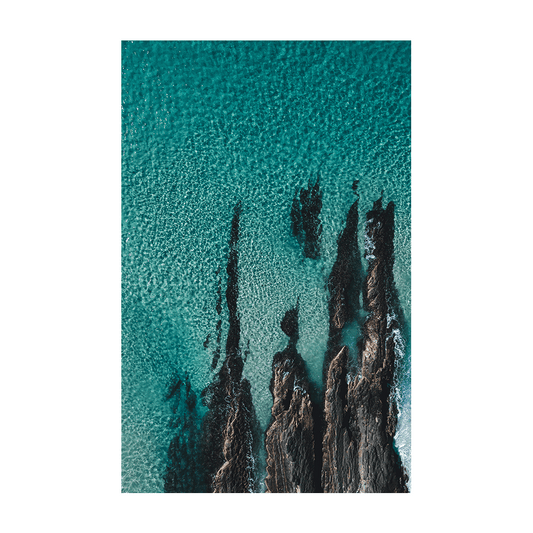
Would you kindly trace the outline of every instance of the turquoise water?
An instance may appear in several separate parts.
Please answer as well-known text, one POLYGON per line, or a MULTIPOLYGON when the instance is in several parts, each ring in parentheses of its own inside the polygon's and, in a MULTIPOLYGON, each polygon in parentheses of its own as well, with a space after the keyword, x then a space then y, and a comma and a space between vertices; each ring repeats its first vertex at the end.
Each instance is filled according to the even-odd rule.
MULTIPOLYGON (((122 488, 123 492, 163 492, 168 446, 174 435, 172 405, 166 398, 172 378, 187 376, 197 396, 211 381, 216 332, 217 268, 221 273, 223 294, 226 287, 226 267, 233 206, 242 200, 241 233, 239 244, 239 310, 241 317, 241 347, 250 346, 243 373, 251 383, 254 405, 263 431, 268 424, 272 399, 268 389, 273 355, 288 344, 279 324, 284 314, 300 297, 300 339, 297 347, 307 364, 311 380, 319 383, 328 334, 327 294, 324 287, 336 256, 336 240, 354 198, 351 183, 359 178, 359 244, 364 248, 364 216, 384 189, 384 200, 396 203, 395 254, 395 278, 408 326, 399 345, 398 391, 400 414, 396 443, 406 467, 410 470, 410 364, 409 333, 411 302, 410 273, 410 42, 123 42, 122 59, 122 488), (306 259, 291 232, 290 210, 295 190, 315 180, 318 172, 323 193, 321 255, 319 260, 306 259)), ((217 368, 223 363, 229 313, 222 298, 222 354, 217 368)), ((358 328, 346 333, 346 340, 353 349, 358 328)))

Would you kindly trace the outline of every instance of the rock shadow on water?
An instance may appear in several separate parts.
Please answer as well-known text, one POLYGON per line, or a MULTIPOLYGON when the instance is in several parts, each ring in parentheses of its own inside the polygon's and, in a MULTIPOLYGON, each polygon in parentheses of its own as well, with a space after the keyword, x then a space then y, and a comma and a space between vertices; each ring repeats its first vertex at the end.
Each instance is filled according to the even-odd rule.
POLYGON ((167 454, 167 466, 164 478, 164 493, 202 493, 207 491, 204 479, 203 467, 200 461, 200 415, 197 408, 197 395, 192 389, 188 375, 184 380, 178 377, 172 381, 165 399, 170 404, 173 415, 170 422, 170 426, 175 433, 170 443, 167 454))

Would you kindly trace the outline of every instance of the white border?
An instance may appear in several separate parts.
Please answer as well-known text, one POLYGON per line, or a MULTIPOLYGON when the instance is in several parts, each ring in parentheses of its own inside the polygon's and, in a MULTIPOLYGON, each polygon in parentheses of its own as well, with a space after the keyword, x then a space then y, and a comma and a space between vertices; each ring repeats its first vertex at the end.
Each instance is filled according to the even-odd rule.
POLYGON ((294 514, 426 514, 431 512, 431 209, 431 22, 427 20, 299 19, 196 20, 104 19, 101 24, 101 114, 101 226, 102 230, 101 301, 101 413, 102 434, 101 449, 101 512, 105 514, 255 514, 259 513, 294 514), (122 40, 389 40, 410 40, 412 53, 412 369, 412 425, 411 494, 121 494, 121 403, 120 399, 121 385, 120 361, 121 349, 121 266, 120 261, 121 201, 121 45, 122 40))

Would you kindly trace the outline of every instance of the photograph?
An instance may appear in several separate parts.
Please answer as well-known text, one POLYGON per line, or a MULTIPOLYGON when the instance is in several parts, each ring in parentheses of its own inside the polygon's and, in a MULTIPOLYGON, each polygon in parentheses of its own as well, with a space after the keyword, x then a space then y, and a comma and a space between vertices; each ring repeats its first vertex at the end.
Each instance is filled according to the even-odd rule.
POLYGON ((411 482, 411 41, 125 41, 121 52, 121 493, 409 493, 411 482))

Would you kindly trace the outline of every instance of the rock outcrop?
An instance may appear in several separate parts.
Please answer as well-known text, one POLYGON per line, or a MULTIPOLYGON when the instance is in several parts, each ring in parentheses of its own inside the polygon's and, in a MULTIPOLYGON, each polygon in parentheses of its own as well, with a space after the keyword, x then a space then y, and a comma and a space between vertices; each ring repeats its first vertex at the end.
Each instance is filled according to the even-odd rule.
POLYGON ((229 330, 226 345, 226 357, 224 363, 212 382, 203 392, 204 402, 209 409, 203 421, 203 460, 207 473, 207 482, 213 492, 227 492, 232 493, 253 492, 256 486, 254 451, 257 441, 257 422, 253 405, 249 381, 242 377, 243 363, 240 347, 240 321, 237 308, 238 294, 238 244, 241 207, 240 202, 235 208, 231 231, 230 250, 227 268, 228 278, 226 296, 229 313, 229 330))
POLYGON ((392 201, 383 210, 381 197, 367 215, 366 240, 366 257, 368 261, 368 271, 364 285, 363 298, 365 309, 369 314, 363 326, 363 337, 360 355, 361 374, 348 384, 348 401, 357 430, 358 448, 359 492, 407 492, 407 475, 393 446, 393 440, 396 429, 396 419, 397 409, 391 394, 396 356, 395 349, 396 335, 399 327, 396 290, 393 277, 394 251, 394 205, 392 201))
POLYGON ((324 405, 324 418, 325 432, 323 440, 323 454, 322 483, 323 491, 327 493, 338 493, 357 492, 359 485, 358 458, 358 441, 352 411, 348 403, 347 386, 348 348, 344 345, 331 362, 328 371, 324 405))
POLYGON ((358 242, 358 206, 359 196, 357 192, 358 180, 351 186, 357 198, 350 208, 347 215, 345 228, 339 235, 337 241, 337 257, 329 277, 327 287, 329 295, 328 305, 329 315, 329 333, 327 349, 323 367, 323 379, 327 381, 327 375, 332 358, 337 355, 342 345, 342 331, 346 324, 354 320, 360 308, 360 298, 362 283, 362 269, 360 252, 358 242))
MULTIPOLYGON (((395 344, 400 325, 397 317, 400 313, 393 277, 394 249, 394 205, 391 201, 384 210, 381 197, 368 214, 365 239, 368 271, 363 287, 363 302, 365 310, 369 313, 363 325, 358 368, 351 368, 348 361, 348 347, 332 343, 331 349, 338 349, 337 354, 327 366, 327 384, 324 404, 325 432, 323 442, 323 460, 322 481, 324 492, 407 492, 407 476, 393 444, 396 427, 397 409, 391 392, 392 388, 396 355, 395 344)), ((337 316, 341 317, 337 323, 342 326, 344 314, 340 305, 338 314, 331 313, 336 307, 330 307, 330 316, 334 333, 337 325, 335 321, 337 316)))
POLYGON ((267 456, 267 464, 266 493, 306 493, 315 492, 314 472, 315 468, 313 406, 309 392, 310 388, 303 359, 296 349, 298 337, 298 306, 286 312, 281 325, 283 331, 290 339, 287 348, 274 356, 272 367, 272 376, 270 388, 273 397, 272 418, 266 433, 265 441, 267 456))
POLYGON ((362 280, 362 270, 358 239, 358 206, 359 196, 357 192, 358 180, 351 185, 356 197, 347 215, 345 228, 339 235, 337 241, 337 256, 328 280, 329 338, 323 368, 323 376, 326 390, 324 396, 324 434, 322 444, 322 487, 325 492, 356 492, 358 487, 357 452, 357 442, 352 414, 347 397, 347 382, 349 359, 348 346, 342 346, 342 332, 344 327, 358 317, 362 280))
MULTIPOLYGON (((271 420, 265 436, 267 460, 266 491, 273 493, 318 492, 338 493, 351 492, 408 492, 407 475, 393 444, 398 412, 394 400, 394 373, 403 320, 393 276, 394 254, 394 205, 391 201, 384 210, 381 197, 366 216, 365 247, 368 271, 364 282, 358 243, 358 196, 348 212, 345 229, 339 234, 337 258, 328 281, 329 301, 329 339, 324 365, 325 391, 322 402, 312 393, 304 361, 296 349, 298 338, 298 306, 286 312, 280 327, 289 338, 288 347, 274 355, 270 388, 273 399, 271 420), (361 330, 356 363, 351 359, 348 347, 342 344, 342 328, 358 319, 361 330), (360 300, 361 295, 366 318, 363 323, 360 300)), ((203 422, 203 440, 202 467, 205 471, 206 486, 213 492, 253 492, 257 490, 254 458, 258 441, 256 420, 249 383, 242 375, 244 363, 240 348, 241 336, 238 309, 238 251, 240 204, 237 204, 232 223, 226 297, 229 314, 229 330, 226 345, 226 358, 211 384, 203 391, 204 403, 209 408, 203 422)), ((302 204, 313 194, 318 196, 318 183, 303 196, 302 204)), ((178 484, 176 475, 168 474, 169 486, 178 484)), ((293 216, 293 224, 305 226, 299 210, 300 218, 293 216)), ((217 311, 220 317, 220 284, 217 311)), ((175 447, 184 445, 178 438, 175 447)), ((357 181, 352 187, 357 195, 357 181)), ((218 346, 220 334, 217 327, 218 346)))

